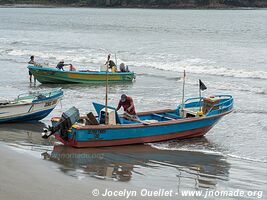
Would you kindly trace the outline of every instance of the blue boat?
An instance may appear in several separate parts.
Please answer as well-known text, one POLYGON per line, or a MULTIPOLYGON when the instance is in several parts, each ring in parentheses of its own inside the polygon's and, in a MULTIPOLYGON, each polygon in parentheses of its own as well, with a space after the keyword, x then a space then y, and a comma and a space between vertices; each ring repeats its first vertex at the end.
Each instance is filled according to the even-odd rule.
POLYGON ((56 106, 60 100, 63 96, 63 92, 62 89, 56 89, 52 90, 42 91, 37 91, 24 94, 20 94, 16 99, 12 100, 4 100, 0 101, 0 123, 20 122, 31 121, 35 121, 40 120, 46 117, 56 106))
POLYGON ((133 120, 120 115, 111 107, 105 108, 105 106, 97 103, 93 103, 98 116, 94 117, 92 113, 80 118, 78 110, 74 107, 69 110, 60 117, 56 117, 52 118, 52 127, 48 130, 49 134, 45 133, 45 137, 54 134, 56 139, 69 146, 78 147, 98 147, 135 144, 141 143, 156 142, 174 139, 178 139, 200 137, 204 135, 224 116, 233 111, 233 97, 230 95, 218 95, 206 98, 200 97, 187 99, 184 104, 178 105, 176 109, 169 109, 137 113, 138 119, 133 120), (106 110, 108 113, 108 123, 103 123, 105 116, 106 110))

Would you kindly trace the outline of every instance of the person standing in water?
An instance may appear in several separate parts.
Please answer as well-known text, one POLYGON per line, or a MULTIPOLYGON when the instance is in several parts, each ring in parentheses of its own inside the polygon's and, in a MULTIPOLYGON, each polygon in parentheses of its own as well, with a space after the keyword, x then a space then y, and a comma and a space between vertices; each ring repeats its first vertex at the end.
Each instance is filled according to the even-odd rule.
MULTIPOLYGON (((27 63, 35 66, 36 64, 36 62, 34 60, 34 56, 32 56, 34 55, 30 56, 30 61, 27 63)), ((31 84, 32 82, 32 77, 33 75, 30 71, 29 69, 29 79, 31 84)), ((36 80, 34 77, 34 82, 36 82, 36 80)))

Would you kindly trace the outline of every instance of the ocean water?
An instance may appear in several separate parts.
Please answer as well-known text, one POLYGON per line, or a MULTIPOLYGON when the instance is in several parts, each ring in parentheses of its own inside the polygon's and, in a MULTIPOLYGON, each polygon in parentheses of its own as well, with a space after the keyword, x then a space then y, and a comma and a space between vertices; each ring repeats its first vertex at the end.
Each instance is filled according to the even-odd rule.
MULTIPOLYGON (((19 149, 33 152, 39 159, 46 159, 57 164, 62 173, 80 179, 100 178, 113 184, 117 181, 122 181, 135 187, 140 186, 156 189, 164 187, 168 189, 183 190, 212 190, 219 191, 226 190, 263 191, 262 199, 267 199, 267 149, 266 145, 267 131, 267 10, 189 10, 113 9, 61 8, 0 8, 0 98, 14 98, 20 93, 32 90, 63 87, 65 96, 61 104, 47 118, 36 124, 0 125, 0 139, 19 149), (54 65, 61 59, 81 69, 98 69, 105 61, 109 52, 118 63, 124 62, 137 74, 136 82, 125 85, 110 85, 109 90, 109 104, 115 107, 122 92, 133 97, 138 111, 175 107, 182 99, 182 71, 186 69, 186 97, 198 96, 198 79, 202 80, 208 88, 202 95, 208 96, 215 94, 232 94, 235 100, 235 111, 218 123, 205 137, 198 139, 165 142, 134 146, 80 150, 53 146, 53 141, 41 140, 40 133, 45 124, 49 124, 52 116, 59 115, 71 106, 77 106, 83 114, 93 110, 92 101, 104 102, 105 90, 104 85, 58 85, 30 84, 28 80, 27 62, 32 54, 38 62, 54 65)), ((243 199, 258 199, 261 195, 247 196, 243 199)))

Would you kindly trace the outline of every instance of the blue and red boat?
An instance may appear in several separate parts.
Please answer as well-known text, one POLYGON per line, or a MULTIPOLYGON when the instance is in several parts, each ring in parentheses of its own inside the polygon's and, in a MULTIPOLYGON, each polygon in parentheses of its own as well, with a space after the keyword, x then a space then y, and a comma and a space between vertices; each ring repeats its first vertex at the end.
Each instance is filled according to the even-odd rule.
POLYGON ((180 139, 198 137, 205 135, 222 117, 232 112, 233 108, 233 99, 231 95, 217 95, 207 98, 200 97, 188 99, 182 104, 175 109, 169 109, 137 113, 138 119, 134 120, 130 120, 124 116, 120 115, 111 107, 105 108, 105 105, 94 103, 95 110, 98 116, 94 117, 92 113, 86 116, 80 117, 78 110, 74 107, 62 115, 62 117, 56 117, 52 118, 52 127, 49 128, 44 135, 44 137, 54 134, 56 139, 60 141, 65 145, 76 147, 99 147, 121 145, 126 145, 152 142, 156 142, 175 139, 180 139), (104 120, 106 111, 108 114, 108 123, 104 120), (50 134, 47 134, 48 130, 50 134))

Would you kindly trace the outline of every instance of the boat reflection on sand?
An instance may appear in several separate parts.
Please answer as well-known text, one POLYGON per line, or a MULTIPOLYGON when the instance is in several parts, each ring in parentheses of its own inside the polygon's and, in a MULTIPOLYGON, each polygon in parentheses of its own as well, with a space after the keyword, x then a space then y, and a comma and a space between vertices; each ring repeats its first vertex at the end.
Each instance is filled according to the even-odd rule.
MULTIPOLYGON (((52 161, 60 164, 59 167, 62 172, 76 177, 88 175, 100 179, 108 179, 122 181, 130 181, 132 177, 136 174, 144 176, 148 176, 143 168, 159 169, 165 173, 169 173, 165 169, 170 167, 178 170, 177 174, 175 174, 178 183, 184 179, 189 179, 198 188, 214 188, 219 180, 223 181, 228 179, 229 164, 227 163, 222 155, 208 154, 200 152, 196 152, 173 150, 162 150, 146 145, 138 145, 98 148, 78 149, 66 146, 60 145, 59 146, 54 146, 53 152, 49 153, 46 152, 42 154, 44 159, 52 161)), ((173 174, 166 174, 166 176, 174 177, 173 174)))

